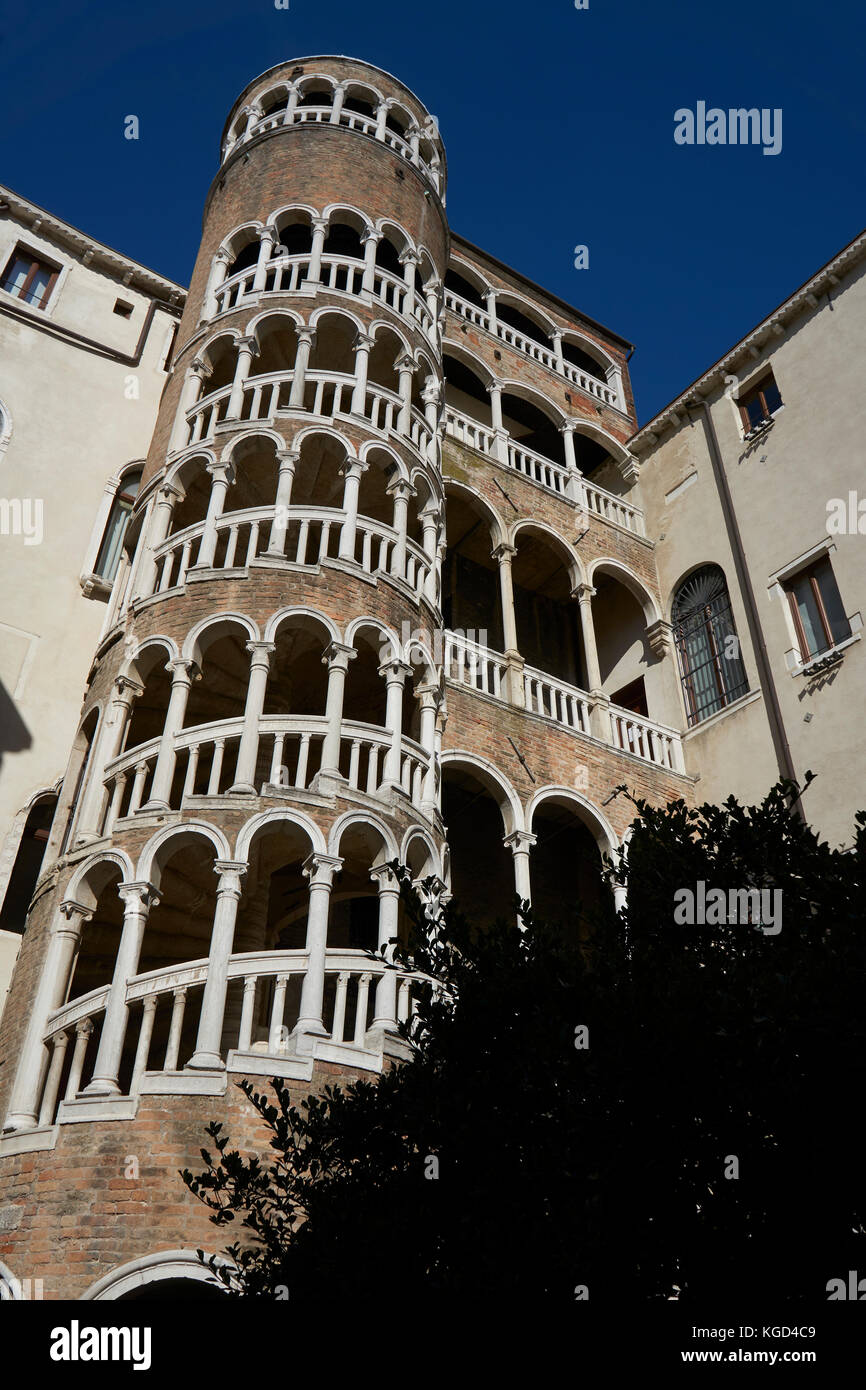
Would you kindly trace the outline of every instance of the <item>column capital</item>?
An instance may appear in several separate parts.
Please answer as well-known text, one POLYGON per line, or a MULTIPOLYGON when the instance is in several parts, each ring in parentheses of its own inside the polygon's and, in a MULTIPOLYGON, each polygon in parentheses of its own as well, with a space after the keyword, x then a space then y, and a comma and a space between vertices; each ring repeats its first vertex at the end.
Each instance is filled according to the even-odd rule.
POLYGON ((517 830, 503 837, 503 844, 515 854, 520 853, 528 853, 530 848, 536 844, 537 838, 534 833, 523 830, 517 830))
POLYGON ((576 597, 580 603, 589 604, 597 592, 596 588, 589 584, 583 583, 579 583, 572 591, 572 597, 576 597))
POLYGON ((368 227, 360 234, 360 239, 363 245, 369 242, 377 244, 382 240, 384 233, 379 229, 368 227))
POLYGON ((113 696, 115 701, 128 705, 133 697, 140 696, 144 690, 145 686, 128 675, 120 674, 114 677, 112 688, 116 688, 117 693, 113 696))
POLYGON ((211 369, 207 363, 200 358, 195 357, 188 367, 188 373, 199 376, 205 381, 211 374, 211 369))
POLYGON ((224 482, 229 486, 235 481, 235 472, 233 464, 229 462, 207 462, 206 469, 214 482, 224 482))
POLYGON ((300 458, 301 453, 300 449, 290 449, 275 450, 275 456, 279 464, 280 472, 287 471, 293 472, 300 458))
POLYGON ((258 355, 259 347, 256 339, 252 336, 242 336, 235 340, 235 345, 239 352, 246 351, 250 352, 253 356, 258 355))
POLYGON ((126 907, 131 906, 134 910, 147 911, 152 907, 158 905, 160 898, 155 886, 146 881, 138 881, 119 884, 117 889, 118 895, 124 903, 126 907))
POLYGON ((357 650, 349 645, 338 642, 331 642, 324 650, 322 656, 322 663, 328 665, 329 668, 335 667, 347 671, 349 660, 357 658, 357 650))
POLYGON ((563 434, 570 433, 572 434, 576 432, 578 428, 578 421, 567 417, 559 427, 559 431, 563 434))
POLYGON ((343 462, 337 470, 339 476, 360 478, 369 468, 369 462, 349 455, 343 462))
POLYGON ((315 216, 311 218, 310 225, 314 232, 327 232, 329 224, 329 219, 321 216, 315 216))
POLYGON ((412 675, 412 668, 405 662, 399 659, 393 659, 382 664, 378 669, 379 675, 383 677, 388 685, 397 684, 403 685, 407 676, 412 675))
POLYGON ((399 896, 400 890, 400 884, 391 867, 387 863, 370 868, 369 877, 378 884, 379 894, 392 893, 399 896))
POLYGON ((505 384, 504 379, 494 378, 489 382, 484 384, 484 389, 490 394, 502 390, 505 384))
POLYGON ((389 496, 410 498, 417 495, 417 490, 407 478, 398 477, 386 487, 386 492, 389 496))
MULTIPOLYGON (((93 917, 95 909, 87 906, 79 901, 72 899, 66 899, 60 903, 60 913, 69 923, 75 915, 81 918, 82 923, 88 921, 93 917)), ((59 927, 61 931, 69 929, 61 927, 59 927)))
POLYGON ((200 675, 198 664, 193 658, 172 658, 167 662, 165 669, 172 673, 172 684, 190 684, 200 675))
POLYGON ((303 343, 311 346, 315 343, 316 335, 316 328, 308 325, 302 325, 296 328, 296 334, 299 344, 303 343))
POLYGON ((414 374, 418 369, 418 364, 409 352, 403 352, 397 358, 394 363, 394 367, 401 373, 410 371, 414 374))
POLYGON ((218 897, 225 896, 239 899, 242 893, 241 880, 248 870, 248 864, 241 862, 217 859, 214 863, 214 872, 220 877, 216 892, 218 897))
POLYGON ((372 335, 364 331, 358 330, 352 344, 353 350, 358 351, 367 352, 371 350, 374 345, 375 340, 372 335))
POLYGON ((271 226, 266 226, 261 229, 259 236, 260 242, 267 241, 272 244, 279 240, 279 234, 275 228, 271 226))
POLYGON ((175 503, 183 498, 183 492, 175 484, 168 482, 164 482, 158 486, 157 491, 159 495, 157 505, 169 506, 173 507, 175 503))
POLYGON ((231 251, 227 248, 221 247, 216 252, 214 256, 215 261, 229 266, 233 263, 234 257, 231 251))
POLYGON ((269 669, 271 654, 276 650, 276 643, 260 640, 252 640, 245 643, 245 648, 251 655, 251 666, 259 665, 269 669))
POLYGON ((302 866, 302 873, 310 882, 310 886, 332 886, 334 876, 342 869, 344 861, 341 857, 329 855, 313 851, 304 862, 302 866))
POLYGON ((398 263, 402 265, 410 264, 419 265, 421 259, 419 253, 414 248, 408 247, 398 256, 398 263))
POLYGON ((491 553, 491 557, 495 559, 500 563, 510 564, 514 556, 517 552, 517 547, 504 541, 492 549, 491 553))

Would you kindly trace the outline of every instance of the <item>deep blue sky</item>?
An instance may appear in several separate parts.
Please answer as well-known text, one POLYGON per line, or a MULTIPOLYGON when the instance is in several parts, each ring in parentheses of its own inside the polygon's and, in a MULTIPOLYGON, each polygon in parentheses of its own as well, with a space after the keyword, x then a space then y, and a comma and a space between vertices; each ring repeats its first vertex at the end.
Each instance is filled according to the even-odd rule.
POLYGON ((650 417, 864 226, 864 18, 861 4, 839 0, 697 0, 591 0, 588 11, 576 11, 572 0, 440 0, 432 5, 361 0, 292 0, 288 12, 265 0, 146 0, 134 4, 50 2, 8 9, 0 28, 0 180, 99 239, 186 284, 198 244, 202 201, 214 173, 224 118, 237 94, 259 72, 290 57, 332 53, 356 55, 391 71, 411 87, 439 119, 449 159, 448 214, 454 229, 637 344, 632 369, 640 420, 650 417), (674 110, 702 100, 709 106, 783 108, 783 152, 770 158, 758 148, 680 147, 673 142, 674 110), (139 142, 123 139, 123 117, 132 112, 141 118, 139 142), (590 270, 572 268, 576 243, 590 246, 590 270))

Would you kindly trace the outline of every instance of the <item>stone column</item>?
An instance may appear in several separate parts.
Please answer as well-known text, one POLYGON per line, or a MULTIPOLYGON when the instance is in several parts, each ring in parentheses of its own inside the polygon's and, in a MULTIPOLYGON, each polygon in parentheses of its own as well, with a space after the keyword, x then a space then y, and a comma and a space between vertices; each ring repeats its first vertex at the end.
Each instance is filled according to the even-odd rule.
POLYGON ((243 392, 253 358, 258 353, 258 347, 254 338, 246 337, 237 340, 238 354, 234 376, 226 414, 226 419, 237 420, 241 417, 243 401, 243 392))
POLYGON ((406 249, 398 258, 404 270, 404 280, 408 288, 410 299, 414 296, 416 281, 416 271, 421 259, 415 249, 406 249))
MULTIPOLYGON (((378 952, 388 963, 393 960, 394 942, 398 935, 398 918, 400 895, 400 885, 387 864, 371 869, 370 878, 377 883, 379 904, 378 933, 378 952)), ((381 1030, 392 1033, 397 1031, 397 973, 395 969, 387 969, 379 979, 376 986, 374 1016, 370 1030, 381 1030)))
POLYGON ((401 400, 401 407, 397 424, 397 431, 406 437, 410 437, 411 427, 412 385, 416 364, 409 354, 403 353, 394 364, 399 374, 399 393, 401 400))
POLYGON ((226 494, 235 477, 233 466, 227 463, 209 463, 206 468, 212 480, 207 512, 194 570, 209 568, 213 565, 217 542, 217 521, 222 516, 226 494))
POLYGON ((283 124, 292 124, 300 97, 300 92, 298 88, 293 86, 289 92, 287 107, 283 119, 283 124))
POLYGON ((228 271, 233 259, 231 252, 221 247, 216 253, 213 262, 199 322, 202 323, 214 317, 218 311, 217 293, 225 281, 228 275, 228 271))
POLYGON ((518 897, 522 900, 531 902, 530 857, 530 848, 536 844, 536 836, 529 831, 516 831, 505 837, 503 842, 512 852, 514 860, 515 888, 518 897))
POLYGON ((344 85, 338 84, 334 90, 333 104, 330 119, 331 124, 339 125, 346 93, 344 85))
POLYGON ((486 290, 484 294, 489 322, 489 330, 495 334, 497 330, 498 324, 496 305, 496 290, 486 290))
POLYGON ((524 659, 519 653, 513 595, 512 562, 517 550, 513 545, 501 544, 491 553, 498 562, 503 623, 504 653, 508 662, 508 697, 511 703, 523 708, 525 702, 523 680, 524 659))
POLYGON ((328 220, 320 217, 311 218, 312 237, 312 245, 310 262, 305 283, 311 286, 318 285, 320 281, 323 250, 328 228, 328 220))
POLYGON ((385 760, 382 784, 401 787, 402 739, 402 720, 403 688, 406 677, 411 675, 411 668, 400 660, 391 660, 379 668, 379 674, 386 680, 386 727, 390 736, 390 744, 385 760))
POLYGON ((302 327, 297 330, 297 348, 290 393, 289 407, 293 409, 303 409, 305 392, 306 377, 312 348, 315 342, 316 331, 312 328, 302 327))
POLYGON ((258 294, 265 291, 268 263, 271 258, 274 244, 277 238, 275 230, 268 226, 261 231, 258 258, 251 292, 258 294))
POLYGON ((406 573, 408 511, 409 499, 416 495, 416 490, 406 479, 398 478, 387 488, 387 492, 393 499, 393 511, 392 526, 398 536, 390 558, 390 572, 392 576, 404 579, 406 573))
POLYGON ((78 948, 84 923, 92 918, 94 908, 67 898, 62 904, 49 933, 46 953, 35 996, 30 1007, 17 1072, 11 1094, 9 1109, 3 1126, 4 1132, 35 1127, 38 1121, 41 1092, 49 1058, 44 1039, 49 1017, 62 1005, 69 987, 75 954, 78 948))
POLYGON ((387 118, 390 105, 390 100, 382 100, 377 109, 377 116, 376 139, 383 140, 385 135, 387 118))
POLYGON ((344 493, 342 507, 344 514, 344 519, 341 529, 338 551, 340 557, 347 560, 354 560, 358 510, 358 502, 361 477, 369 465, 355 458, 347 458, 341 470, 344 477, 344 493))
POLYGON ((179 490, 171 484, 164 484, 159 488, 156 501, 148 527, 148 537, 140 568, 135 580, 134 591, 132 597, 148 597, 155 591, 157 575, 157 561, 153 553, 169 535, 174 507, 181 496, 179 490))
POLYGON ((194 660, 181 658, 167 662, 166 669, 172 672, 172 687, 149 798, 145 810, 169 810, 169 799, 175 766, 176 754, 174 743, 175 737, 182 729, 190 687, 198 669, 194 660))
POLYGON ((361 240, 364 246, 364 270, 362 284, 362 292, 373 294, 376 268, 376 253, 378 245, 382 238, 382 233, 368 227, 361 235, 361 240))
POLYGON ((275 649, 275 643, 260 641, 246 642, 246 648, 251 654, 250 672, 242 733, 238 753, 234 782, 229 791, 229 795, 255 795, 257 790, 254 782, 259 741, 260 723, 264 706, 269 669, 270 657, 275 649))
POLYGON ((424 551, 430 563, 423 591, 426 598, 435 606, 438 601, 438 548, 439 510, 435 504, 428 504, 419 515, 422 527, 422 543, 424 551))
POLYGON ((557 368, 561 373, 564 372, 564 364, 562 338, 562 331, 558 328, 554 328, 550 336, 552 350, 556 359, 557 368))
POLYGON ((308 922, 306 946, 308 962, 302 988, 299 1017, 291 1035, 299 1040, 304 1035, 328 1036, 322 1020, 330 894, 334 876, 343 866, 343 859, 313 852, 304 863, 303 872, 310 882, 308 922))
POLYGON ((239 862, 217 860, 213 866, 219 877, 216 906, 209 953, 208 970, 202 1001, 195 1053, 187 1064, 190 1068, 224 1069, 225 1063, 220 1050, 227 989, 228 967, 233 947, 237 910, 242 893, 241 880, 247 869, 247 865, 239 862))
POLYGON ((133 698, 143 693, 143 686, 123 676, 117 676, 113 683, 111 700, 104 712, 94 742, 76 829, 76 845, 100 838, 106 794, 103 779, 106 765, 119 755, 130 714, 133 698))
POLYGON ((92 1078, 82 1094, 90 1096, 120 1094, 118 1077, 129 1012, 126 997, 128 982, 137 972, 144 933, 150 908, 159 901, 153 885, 145 882, 118 885, 118 893, 124 903, 124 920, 92 1078))
POLYGON ((187 415, 198 402, 203 393, 204 382, 210 374, 210 370, 206 364, 199 359, 195 359, 188 369, 181 392, 181 396, 174 422, 169 447, 169 453, 177 452, 187 446, 189 430, 187 415))
POLYGON ((281 557, 285 555, 288 520, 288 510, 290 505, 293 481, 297 463, 300 457, 300 450, 277 450, 276 455, 279 465, 279 472, 275 506, 275 515, 271 527, 269 542, 266 555, 281 557))
POLYGON ((572 595, 578 598, 582 634, 589 690, 593 701, 590 716, 590 727, 593 735, 606 743, 611 743, 611 733, 609 709, 610 702, 602 686, 591 604, 596 591, 592 586, 580 584, 572 595))
POLYGON ((576 430, 575 421, 567 421, 561 426, 567 467, 569 476, 566 484, 568 497, 582 510, 586 511, 586 500, 583 476, 577 464, 574 442, 574 434, 576 430))
POLYGON ((437 781, 437 714, 442 701, 441 691, 438 685, 424 685, 417 688, 416 693, 420 701, 421 713, 419 742, 429 758, 423 781, 421 800, 421 812, 431 820, 439 808, 437 781))
POLYGON ((504 427, 502 409, 502 383, 497 380, 490 383, 486 388, 490 396, 491 408, 492 429, 494 434, 493 456, 503 463, 508 463, 508 442, 509 436, 504 427))
POLYGON ((374 342, 370 335, 358 332, 353 345, 355 353, 354 366, 354 374, 355 382, 351 405, 351 414, 361 417, 366 418, 366 400, 368 380, 369 354, 374 342))
POLYGON ((349 661, 358 655, 354 648, 336 642, 330 644, 323 654, 322 660, 328 667, 328 684, 326 704, 326 734, 323 744, 321 760, 321 773, 332 777, 340 777, 339 770, 344 692, 349 661))

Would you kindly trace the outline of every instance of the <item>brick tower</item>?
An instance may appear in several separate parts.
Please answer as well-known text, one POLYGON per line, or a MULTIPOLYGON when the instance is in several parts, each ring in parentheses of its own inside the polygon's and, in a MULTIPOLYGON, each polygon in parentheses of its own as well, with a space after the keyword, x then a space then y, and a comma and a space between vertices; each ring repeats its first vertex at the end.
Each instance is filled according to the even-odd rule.
POLYGON ((359 60, 321 56, 280 64, 249 85, 230 111, 176 348, 2 1025, 0 1180, 17 1218, 0 1236, 0 1258, 15 1277, 41 1276, 47 1297, 115 1298, 177 1292, 200 1276, 191 1249, 214 1246, 214 1230, 175 1174, 195 1162, 207 1120, 222 1117, 242 1148, 261 1138, 233 1082, 281 1074, 303 1095, 335 1079, 377 1074, 402 1052, 396 1024, 411 1011, 413 984, 369 956, 405 930, 390 862, 400 858, 417 878, 435 874, 482 919, 513 910, 513 892, 558 911, 593 899, 599 854, 617 852, 630 816, 609 794, 625 780, 655 801, 689 793, 679 733, 682 719, 650 541, 633 496, 639 471, 625 444, 635 429, 624 341, 449 232, 444 210, 446 162, 436 122, 399 80, 359 60))

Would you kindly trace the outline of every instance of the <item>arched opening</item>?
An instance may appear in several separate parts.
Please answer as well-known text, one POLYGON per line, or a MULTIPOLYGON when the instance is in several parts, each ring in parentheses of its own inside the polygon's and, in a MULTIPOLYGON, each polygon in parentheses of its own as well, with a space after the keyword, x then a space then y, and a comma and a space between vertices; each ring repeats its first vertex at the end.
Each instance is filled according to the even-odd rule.
POLYGON ((351 111, 365 116, 372 120, 376 118, 379 98, 367 88, 361 88, 349 87, 343 103, 343 110, 351 111))
POLYGON ((63 836, 58 853, 63 856, 69 847, 79 805, 80 797, 87 773, 99 718, 99 708, 94 708, 89 713, 82 725, 74 741, 68 771, 64 781, 63 804, 63 814, 66 818, 63 836))
POLYGON ((552 341, 548 329, 537 322, 526 313, 509 303, 497 298, 496 311, 498 321, 513 328, 519 333, 544 347, 552 348, 552 341))
POLYGON ((379 326, 369 358, 368 377, 370 384, 376 384, 394 393, 399 390, 399 375, 395 364, 399 358, 407 354, 407 350, 403 342, 397 334, 390 328, 379 326))
POLYGON ((622 475, 608 446, 578 429, 573 432, 573 440, 576 464, 581 473, 587 477, 591 477, 602 486, 620 495, 624 490, 622 475))
MULTIPOLYGON (((26 817, 0 910, 0 933, 23 934, 29 905, 38 881, 58 802, 58 795, 52 791, 37 797, 31 805, 26 817)), ((4 1000, 0 995, 0 1012, 4 1000)))
POLYGON ((446 289, 451 291, 469 303, 481 309, 486 310, 486 301, 479 287, 453 268, 449 268, 446 274, 444 283, 446 289))
POLYGON ((518 650, 529 665, 576 686, 586 689, 586 669, 583 655, 577 602, 571 596, 573 583, 568 554, 554 545, 545 533, 524 527, 516 538, 517 552, 512 561, 512 581, 518 650))
POLYGON ((325 713, 328 679, 323 653, 331 641, 330 633, 324 623, 313 615, 292 614, 281 621, 274 635, 275 650, 272 654, 263 714, 308 715, 319 716, 325 713))
POLYGON ((592 601, 592 612, 602 685, 614 703, 644 716, 650 713, 645 676, 649 665, 645 640, 646 620, 642 605, 628 587, 613 575, 600 568, 593 573, 593 585, 596 591, 592 601))
POLYGON ((257 233, 250 230, 239 235, 232 249, 234 255, 226 271, 226 280, 246 269, 250 269, 256 266, 258 259, 260 242, 257 233))
POLYGON ((205 349, 201 355, 209 370, 203 389, 203 395, 210 395, 232 384, 237 364, 237 346, 232 338, 224 336, 205 349))
POLYGON ((288 94, 286 89, 281 90, 277 89, 260 99, 262 119, 269 117, 286 110, 288 102, 288 94))
MULTIPOLYGON (((278 218, 276 223, 277 239, 274 244, 272 260, 282 255, 294 256, 309 255, 312 249, 312 228, 307 211, 290 211, 278 218)), ((273 288, 272 282, 269 281, 267 288, 273 288)))
MULTIPOLYGON (((355 369, 355 350, 354 346, 358 331, 356 324, 345 315, 335 311, 324 311, 316 321, 316 336, 310 360, 310 371, 325 371, 329 373, 340 373, 353 378, 355 369)), ((326 393, 322 400, 321 413, 333 414, 333 387, 330 394, 326 393)), ((312 407, 314 383, 308 379, 307 390, 307 406, 312 407)), ((349 399, 343 398, 343 409, 349 409, 349 399)))
MULTIPOLYGON (((323 250, 323 255, 364 261, 364 248, 361 235, 365 225, 359 217, 357 223, 349 222, 344 214, 332 218, 329 222, 323 250)), ((346 288, 343 284, 340 288, 346 288)))
POLYGON ((118 865, 109 861, 100 861, 85 875, 78 889, 80 900, 87 904, 93 903, 91 919, 83 924, 66 996, 66 1002, 71 1002, 111 982, 113 975, 123 922, 123 903, 117 891, 122 875, 118 865))
MULTIPOLYGON (((232 451, 231 461, 234 471, 234 479, 226 494, 223 511, 226 513, 271 506, 275 504, 279 466, 276 456, 276 444, 272 439, 265 437, 251 437, 241 441, 232 451)), ((227 540, 227 532, 223 531, 220 536, 220 544, 224 545, 227 540)), ((214 563, 219 566, 222 560, 219 549, 214 563)))
POLYGON ((689 725, 695 725, 748 692, 748 683, 741 656, 725 575, 719 566, 710 564, 693 572, 678 586, 672 608, 672 622, 689 725))
MULTIPOLYGON (((345 721, 354 721, 386 729, 386 687, 384 679, 378 672, 383 660, 383 651, 387 647, 390 656, 390 647, 384 634, 374 626, 364 626, 357 630, 353 642, 357 655, 349 663, 344 693, 343 717, 345 721)), ((348 756, 348 749, 343 750, 348 756)))
POLYGON ((459 907, 473 924, 482 927, 489 926, 499 919, 513 920, 515 908, 515 877, 512 853, 504 843, 506 831, 501 805, 479 773, 469 765, 446 763, 443 768, 442 791, 442 813, 447 835, 450 889, 459 907))
POLYGON ((535 808, 530 829, 537 839, 530 851, 530 871, 533 913, 583 940, 590 934, 596 915, 610 898, 610 891, 601 876, 602 861, 596 838, 578 812, 575 804, 564 798, 550 797, 535 808))
POLYGON ((110 584, 115 576, 124 546, 124 542, 132 511, 141 484, 142 470, 138 468, 124 472, 114 497, 95 563, 94 573, 110 584))
POLYGON ((212 480, 207 468, 207 460, 203 458, 193 458, 185 461, 179 470, 173 475, 172 484, 183 494, 174 502, 168 536, 173 536, 189 527, 204 521, 208 509, 212 480))
POLYGON ((403 268, 399 258, 403 248, 397 245, 393 239, 394 233, 385 230, 378 242, 376 248, 375 263, 379 269, 389 272, 399 279, 403 280, 403 268))
POLYGON ((602 382, 606 382, 607 376, 604 364, 593 356, 581 345, 563 336, 562 343, 562 355, 565 360, 589 375, 602 382))
POLYGON ((256 337, 258 353, 253 362, 252 372, 256 377, 292 371, 295 365, 297 350, 297 326, 294 320, 287 315, 273 314, 258 323, 256 327, 256 337))
POLYGON ((452 355, 446 353, 443 358, 443 370, 445 381, 445 403, 449 406, 489 427, 492 423, 490 396, 480 376, 468 365, 452 355))
POLYGON ((190 689, 185 712, 183 727, 188 729, 217 720, 243 717, 249 680, 250 658, 245 646, 249 638, 245 629, 234 623, 219 623, 205 630, 198 642, 199 653, 200 678, 194 681, 190 689))
POLYGON ((344 483, 341 471, 347 455, 346 444, 328 433, 313 433, 305 436, 301 443, 300 456, 296 464, 291 494, 293 507, 305 507, 309 506, 338 508, 342 506, 344 483))
POLYGON ((393 500, 386 490, 400 474, 393 458, 384 449, 368 449, 365 461, 368 465, 360 480, 358 507, 359 515, 390 526, 393 520, 393 500))
POLYGON ((502 401, 503 424, 514 442, 564 467, 566 463, 565 449, 562 433, 552 416, 536 404, 510 392, 503 392, 502 401))
POLYGON ((315 81, 302 91, 296 106, 303 108, 316 107, 320 108, 324 107, 330 108, 333 101, 332 88, 320 81, 315 81))
POLYGON ((151 1280, 128 1292, 120 1294, 115 1301, 154 1301, 169 1300, 173 1303, 191 1301, 222 1301, 227 1295, 227 1291, 219 1285, 196 1278, 184 1277, 151 1280))
POLYGON ((134 700, 124 739, 124 750, 128 751, 162 736, 171 690, 172 678, 167 666, 169 655, 164 646, 155 644, 144 649, 136 659, 135 665, 139 678, 143 681, 144 689, 134 700))
POLYGON ((504 641, 498 563, 491 553, 495 542, 491 522, 482 509, 462 494, 449 493, 446 510, 447 549, 443 565, 443 587, 442 606, 445 628, 462 632, 472 640, 496 650, 503 651, 504 641))

